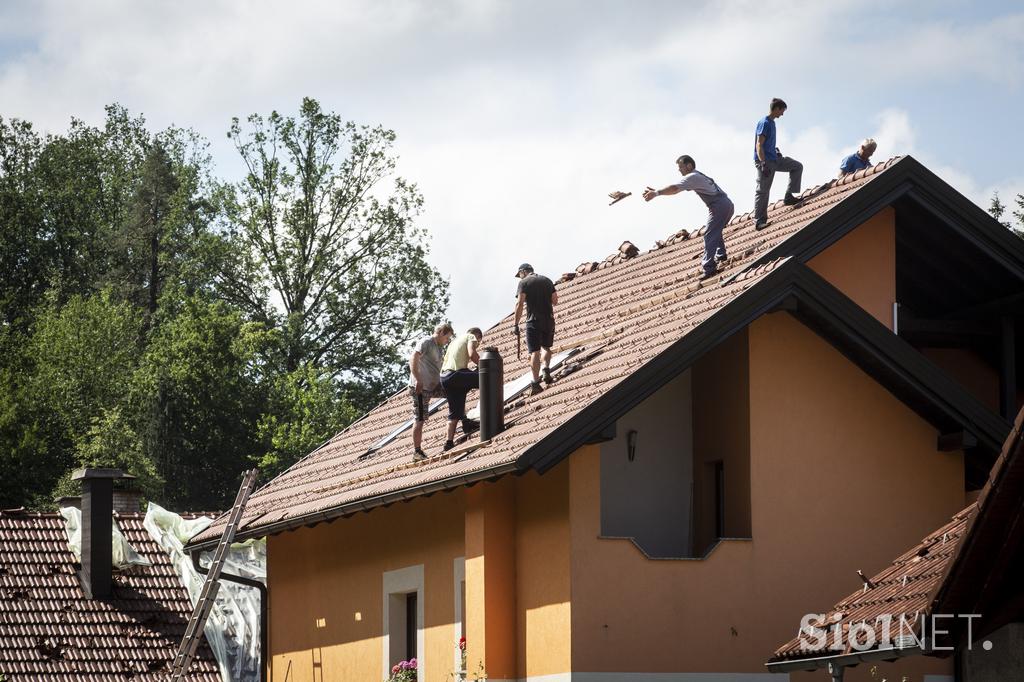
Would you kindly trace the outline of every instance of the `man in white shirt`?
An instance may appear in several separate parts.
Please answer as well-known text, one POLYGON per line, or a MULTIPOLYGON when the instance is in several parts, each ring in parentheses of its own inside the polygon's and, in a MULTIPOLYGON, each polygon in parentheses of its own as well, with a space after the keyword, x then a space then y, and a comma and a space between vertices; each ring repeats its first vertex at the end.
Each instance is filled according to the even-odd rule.
POLYGON ((682 176, 680 181, 658 190, 648 186, 643 193, 643 198, 648 202, 658 196, 673 195, 686 190, 694 191, 708 208, 708 216, 705 228, 701 280, 715 275, 719 264, 727 259, 723 233, 724 228, 734 214, 734 205, 726 193, 717 185, 713 179, 696 170, 695 161, 688 155, 682 155, 677 160, 677 167, 682 176))

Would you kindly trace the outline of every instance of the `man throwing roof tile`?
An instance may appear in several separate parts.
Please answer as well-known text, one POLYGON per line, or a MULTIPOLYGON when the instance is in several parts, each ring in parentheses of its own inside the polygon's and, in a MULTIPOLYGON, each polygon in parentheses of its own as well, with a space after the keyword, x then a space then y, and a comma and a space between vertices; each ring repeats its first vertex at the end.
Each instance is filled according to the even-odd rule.
POLYGON ((755 196, 755 229, 760 230, 767 226, 767 210, 769 199, 769 194, 776 172, 789 172, 789 182, 784 201, 785 205, 790 206, 800 202, 796 196, 801 190, 802 164, 798 161, 782 155, 776 144, 776 129, 775 120, 783 116, 787 108, 786 102, 778 98, 773 98, 770 104, 770 113, 758 122, 755 133, 754 162, 758 172, 755 196))
POLYGON ((865 169, 871 166, 870 158, 877 149, 877 143, 871 138, 866 138, 861 144, 858 151, 844 158, 841 163, 839 177, 854 173, 860 170, 865 169))
POLYGON ((466 397, 470 390, 479 388, 479 376, 478 369, 469 369, 469 363, 479 364, 478 347, 482 339, 482 331, 474 326, 466 333, 454 339, 448 346, 441 369, 441 383, 447 397, 448 413, 448 430, 444 450, 449 450, 454 447, 454 437, 458 422, 462 422, 463 432, 467 434, 479 428, 479 422, 468 418, 465 411, 466 397))
POLYGON ((437 326, 432 336, 421 338, 415 345, 410 360, 410 376, 409 387, 413 405, 413 420, 414 461, 427 458, 421 446, 423 425, 428 416, 429 401, 432 397, 444 395, 440 375, 443 358, 442 347, 448 344, 454 334, 451 324, 444 323, 437 326))
POLYGON ((542 390, 540 382, 542 376, 546 384, 552 384, 550 365, 555 325, 552 306, 557 305, 558 298, 555 286, 549 278, 535 273, 532 266, 524 262, 517 271, 516 277, 520 279, 517 289, 517 301, 514 317, 514 335, 519 336, 519 324, 524 304, 527 306, 526 335, 527 348, 531 356, 532 381, 531 386, 531 395, 535 395, 542 390))
POLYGON ((648 202, 657 196, 672 195, 688 190, 694 191, 708 208, 708 215, 704 230, 704 255, 702 261, 702 279, 708 278, 716 274, 719 263, 724 262, 727 258, 723 234, 724 227, 733 216, 734 206, 727 194, 717 185, 713 179, 696 170, 695 161, 688 155, 682 155, 676 161, 678 170, 682 176, 681 181, 658 190, 648 186, 643 193, 643 198, 648 202))

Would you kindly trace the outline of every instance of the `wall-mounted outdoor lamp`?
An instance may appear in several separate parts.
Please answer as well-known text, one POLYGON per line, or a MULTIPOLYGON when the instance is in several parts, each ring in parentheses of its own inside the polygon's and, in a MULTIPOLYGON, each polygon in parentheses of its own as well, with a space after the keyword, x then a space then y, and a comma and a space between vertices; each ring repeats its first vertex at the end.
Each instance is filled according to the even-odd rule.
POLYGON ((638 431, 634 430, 629 430, 626 437, 627 443, 627 447, 628 461, 634 461, 636 453, 636 447, 638 431))

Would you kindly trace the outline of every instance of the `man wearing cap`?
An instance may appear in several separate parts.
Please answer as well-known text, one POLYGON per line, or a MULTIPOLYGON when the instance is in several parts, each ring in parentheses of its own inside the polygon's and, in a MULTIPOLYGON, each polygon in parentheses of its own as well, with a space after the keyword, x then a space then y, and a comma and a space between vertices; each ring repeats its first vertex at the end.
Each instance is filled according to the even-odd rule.
POLYGON ((514 335, 520 336, 519 324, 524 304, 527 308, 526 331, 527 350, 531 355, 532 380, 531 387, 531 395, 535 395, 542 390, 540 382, 542 376, 546 384, 552 383, 550 365, 555 325, 552 307, 558 303, 557 293, 551 280, 545 276, 534 273, 533 267, 526 262, 519 266, 516 275, 519 280, 517 291, 517 301, 514 317, 514 335))
POLYGON ((871 138, 866 138, 861 144, 858 151, 844 158, 841 163, 839 177, 854 173, 865 168, 871 167, 870 158, 877 148, 877 143, 871 138))
POLYGON ((414 424, 413 429, 414 461, 425 459, 426 455, 421 447, 423 425, 429 414, 429 402, 432 397, 440 397, 444 396, 440 375, 443 358, 442 348, 449 342, 454 334, 451 324, 443 323, 436 326, 432 336, 423 337, 416 342, 409 364, 410 370, 409 390, 412 399, 414 424))
POLYGON ((463 432, 467 434, 479 428, 479 422, 468 418, 465 411, 466 397, 470 390, 479 388, 479 373, 477 368, 469 369, 469 363, 479 364, 478 346, 482 339, 482 331, 474 326, 466 333, 454 339, 448 346, 441 369, 441 383, 447 397, 448 413, 448 430, 444 450, 449 450, 454 447, 454 437, 458 422, 462 422, 463 432))
POLYGON ((754 162, 758 172, 755 195, 755 229, 760 230, 767 226, 767 211, 770 190, 776 172, 787 172, 789 176, 789 183, 784 199, 784 205, 791 206, 800 202, 796 195, 800 193, 802 173, 802 164, 798 161, 782 155, 776 144, 776 127, 775 120, 784 115, 788 105, 781 99, 773 98, 770 104, 770 112, 758 122, 755 132, 754 162))
POLYGON ((682 155, 676 161, 678 170, 682 176, 681 181, 658 190, 648 186, 643 193, 644 200, 649 202, 657 196, 672 195, 688 190, 694 191, 708 208, 708 216, 704 230, 704 255, 702 261, 702 279, 706 279, 716 274, 718 264, 727 260, 723 231, 725 226, 733 216, 734 206, 727 194, 717 185, 713 179, 696 170, 693 158, 688 155, 682 155))

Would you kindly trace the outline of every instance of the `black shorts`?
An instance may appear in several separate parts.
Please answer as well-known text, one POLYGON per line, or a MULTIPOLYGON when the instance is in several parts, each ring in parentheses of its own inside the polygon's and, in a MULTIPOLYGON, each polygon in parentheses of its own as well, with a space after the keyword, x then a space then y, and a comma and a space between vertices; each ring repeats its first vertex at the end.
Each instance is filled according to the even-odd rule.
POLYGON ((528 320, 526 324, 526 342, 527 348, 530 353, 536 352, 542 349, 550 349, 553 344, 554 332, 554 321, 538 324, 536 320, 528 320))

